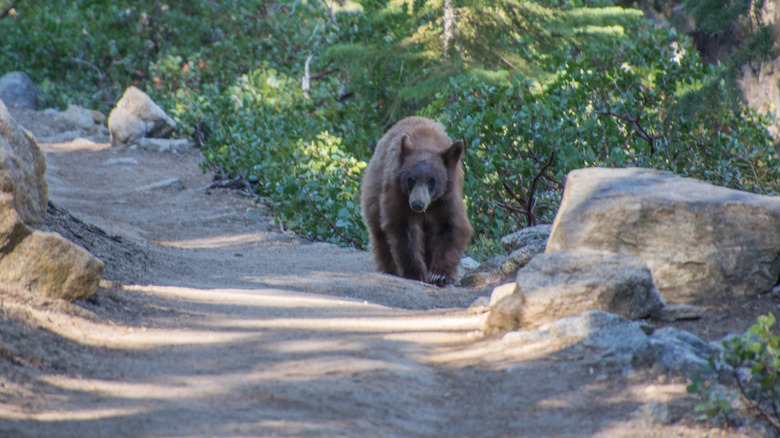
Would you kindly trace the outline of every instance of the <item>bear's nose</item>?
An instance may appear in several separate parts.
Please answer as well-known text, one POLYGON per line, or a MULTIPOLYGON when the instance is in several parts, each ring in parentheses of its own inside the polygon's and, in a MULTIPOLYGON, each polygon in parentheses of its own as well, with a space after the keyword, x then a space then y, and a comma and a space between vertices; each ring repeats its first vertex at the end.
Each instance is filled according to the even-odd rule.
POLYGON ((422 201, 415 200, 410 203, 412 210, 419 213, 424 211, 425 205, 422 201))

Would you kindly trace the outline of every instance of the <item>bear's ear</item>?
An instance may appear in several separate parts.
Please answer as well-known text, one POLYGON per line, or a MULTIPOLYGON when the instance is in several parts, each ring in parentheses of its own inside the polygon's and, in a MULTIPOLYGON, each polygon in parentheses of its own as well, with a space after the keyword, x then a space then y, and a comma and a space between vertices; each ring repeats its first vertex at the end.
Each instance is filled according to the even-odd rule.
POLYGON ((441 155, 442 159, 447 167, 454 167, 459 161, 461 157, 464 147, 462 141, 458 140, 452 144, 449 148, 442 152, 441 155))
POLYGON ((401 139, 401 145, 399 157, 399 161, 402 163, 404 161, 405 157, 412 153, 414 149, 414 145, 409 138, 409 136, 405 134, 401 139))

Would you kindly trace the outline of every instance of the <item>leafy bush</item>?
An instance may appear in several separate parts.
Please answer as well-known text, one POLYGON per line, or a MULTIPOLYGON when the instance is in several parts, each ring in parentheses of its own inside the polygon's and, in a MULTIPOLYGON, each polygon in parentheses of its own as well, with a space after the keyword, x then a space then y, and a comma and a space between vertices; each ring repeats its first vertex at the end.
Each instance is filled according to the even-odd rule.
POLYGON ((69 1, 59 0, 40 2, 20 0, 13 3, 15 14, 0 21, 0 65, 16 70, 27 71, 36 82, 43 84, 43 100, 45 105, 62 107, 72 103, 94 107, 105 111, 111 108, 127 86, 134 83, 139 85, 149 78, 148 69, 150 64, 159 57, 190 54, 212 39, 215 23, 209 20, 223 16, 228 6, 216 6, 210 2, 173 0, 164 3, 154 0, 144 0, 133 2, 98 2, 87 0, 69 1))
MULTIPOLYGON (((728 367, 745 405, 755 415, 766 421, 779 432, 780 430, 780 335, 776 334, 776 320, 774 314, 770 313, 765 316, 759 316, 757 324, 750 327, 749 332, 742 336, 735 336, 723 342, 722 363, 728 367)), ((734 396, 730 396, 724 391, 719 391, 709 382, 704 381, 699 375, 693 375, 691 384, 687 388, 687 392, 700 395, 703 399, 694 409, 702 414, 699 419, 705 419, 719 415, 728 415, 733 413, 734 396)), ((709 366, 712 371, 718 371, 715 360, 711 356, 709 366)))
POLYGON ((184 106, 177 108, 179 116, 196 117, 209 114, 210 126, 204 152, 205 160, 204 167, 212 167, 233 176, 241 177, 256 184, 257 192, 271 198, 279 220, 288 227, 309 238, 348 244, 362 248, 367 240, 359 209, 359 171, 367 165, 347 151, 340 137, 333 134, 326 119, 318 114, 318 107, 310 100, 304 98, 298 81, 272 68, 256 70, 244 76, 229 90, 229 94, 215 93, 209 100, 197 95, 184 106))
POLYGON ((451 133, 466 140, 466 190, 472 222, 478 235, 483 234, 495 239, 520 227, 552 222, 561 198, 565 175, 573 169, 592 166, 616 167, 637 166, 666 170, 729 187, 760 193, 776 194, 780 189, 780 179, 771 139, 765 129, 765 121, 736 101, 728 99, 729 93, 722 78, 723 70, 702 63, 695 51, 676 52, 666 31, 648 29, 640 22, 631 28, 632 40, 610 40, 592 46, 589 52, 567 61, 555 80, 535 91, 535 84, 519 76, 509 85, 490 85, 471 77, 456 77, 424 112, 449 125, 451 133))
POLYGON ((415 112, 443 121, 452 136, 467 139, 465 196, 477 236, 467 252, 480 259, 499 251, 498 238, 521 227, 554 219, 567 171, 586 166, 642 166, 663 169, 730 187, 761 193, 777 193, 780 180, 763 119, 749 111, 733 95, 724 69, 703 64, 688 42, 642 20, 637 10, 615 8, 610 0, 491 0, 487 2, 421 0, 409 3, 368 0, 338 2, 241 0, 232 2, 182 1, 95 2, 90 0, 40 2, 16 0, 16 14, 0 19, 0 64, 29 72, 44 88, 46 105, 62 106, 72 102, 108 110, 127 85, 135 82, 172 114, 183 134, 197 139, 204 152, 204 167, 256 183, 257 192, 272 199, 279 221, 306 237, 364 248, 366 239, 357 202, 360 172, 386 127, 415 112))

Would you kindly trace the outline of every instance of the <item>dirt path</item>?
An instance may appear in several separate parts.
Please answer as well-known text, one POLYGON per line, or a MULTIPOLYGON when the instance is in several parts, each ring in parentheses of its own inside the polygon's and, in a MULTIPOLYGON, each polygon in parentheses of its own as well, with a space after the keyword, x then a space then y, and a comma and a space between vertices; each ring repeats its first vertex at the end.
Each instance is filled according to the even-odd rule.
POLYGON ((39 300, 3 301, 3 347, 0 351, 0 437, 170 437, 255 436, 388 437, 702 436, 708 429, 689 420, 694 401, 684 393, 685 380, 644 371, 629 374, 582 361, 582 351, 526 350, 499 338, 481 337, 482 315, 463 310, 484 291, 455 288, 439 289, 374 273, 369 253, 323 244, 309 244, 276 228, 262 206, 232 190, 205 190, 212 178, 198 169, 198 151, 175 154, 135 149, 115 150, 104 144, 78 142, 42 145, 47 157, 51 208, 46 225, 89 248, 106 262, 106 279, 94 297, 71 304, 39 300), (668 404, 674 425, 649 425, 634 413, 651 399, 668 404))

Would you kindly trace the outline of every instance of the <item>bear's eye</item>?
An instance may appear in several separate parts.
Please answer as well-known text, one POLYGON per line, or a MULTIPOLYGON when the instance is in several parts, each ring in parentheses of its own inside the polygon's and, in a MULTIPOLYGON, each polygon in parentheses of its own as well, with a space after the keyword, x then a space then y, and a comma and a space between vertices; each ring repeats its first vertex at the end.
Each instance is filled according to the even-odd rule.
POLYGON ((415 181, 413 177, 412 176, 408 176, 407 179, 407 185, 409 189, 413 188, 415 183, 415 181))
POLYGON ((428 181, 428 188, 430 192, 433 192, 435 190, 436 184, 436 180, 432 178, 428 181))

